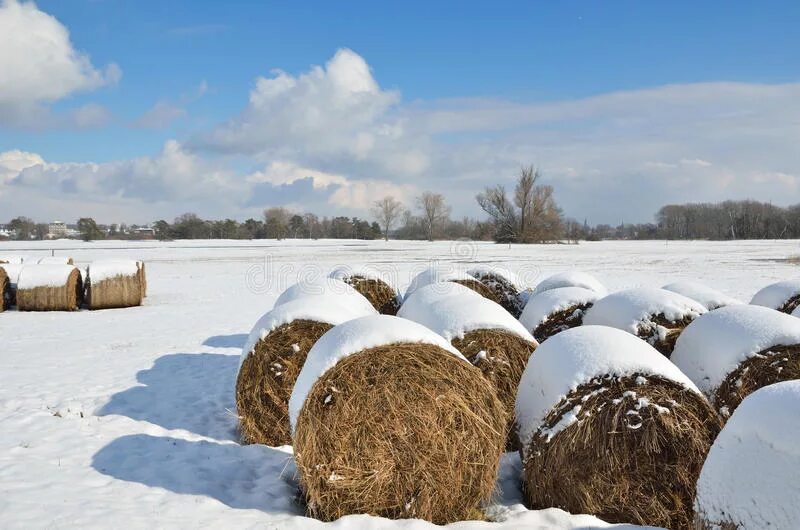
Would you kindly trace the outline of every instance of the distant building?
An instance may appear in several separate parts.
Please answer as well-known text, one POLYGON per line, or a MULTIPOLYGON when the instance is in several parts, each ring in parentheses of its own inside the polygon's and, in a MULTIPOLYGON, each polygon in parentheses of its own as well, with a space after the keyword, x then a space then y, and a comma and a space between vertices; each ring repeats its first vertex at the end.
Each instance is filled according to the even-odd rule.
POLYGON ((10 229, 5 225, 0 225, 0 239, 11 239, 16 235, 14 231, 10 229))
POLYGON ((155 229, 151 227, 135 227, 130 229, 130 232, 139 238, 145 239, 154 238, 155 236, 155 229))
POLYGON ((67 237, 68 233, 68 228, 65 222, 55 220, 51 222, 48 227, 48 237, 54 239, 62 238, 67 237))

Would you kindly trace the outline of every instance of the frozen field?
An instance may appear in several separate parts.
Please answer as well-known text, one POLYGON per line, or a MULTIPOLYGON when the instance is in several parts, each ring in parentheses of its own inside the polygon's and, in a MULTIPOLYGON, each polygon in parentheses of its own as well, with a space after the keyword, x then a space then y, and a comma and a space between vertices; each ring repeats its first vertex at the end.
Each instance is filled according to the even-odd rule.
MULTIPOLYGON (((604 242, 565 246, 520 246, 462 243, 322 241, 103 242, 0 243, 0 255, 46 256, 51 252, 72 256, 80 267, 97 258, 125 257, 147 262, 148 296, 143 307, 78 313, 0 313, 0 528, 106 527, 122 523, 125 527, 328 528, 420 528, 430 526, 418 521, 395 522, 357 515, 327 525, 304 517, 295 499, 297 491, 291 447, 239 446, 236 435, 233 391, 240 350, 254 321, 270 308, 281 290, 298 279, 324 275, 336 265, 369 263, 392 276, 401 288, 431 261, 500 264, 517 272, 528 284, 554 272, 576 268, 593 273, 612 290, 641 285, 660 286, 679 279, 699 280, 743 300, 768 283, 797 276, 797 266, 781 260, 800 253, 800 241, 703 242, 604 242)), ((514 453, 505 455, 493 515, 501 524, 470 522, 451 526, 458 528, 592 528, 606 526, 594 517, 569 515, 556 509, 533 513, 523 508, 517 483, 519 459, 514 453)))

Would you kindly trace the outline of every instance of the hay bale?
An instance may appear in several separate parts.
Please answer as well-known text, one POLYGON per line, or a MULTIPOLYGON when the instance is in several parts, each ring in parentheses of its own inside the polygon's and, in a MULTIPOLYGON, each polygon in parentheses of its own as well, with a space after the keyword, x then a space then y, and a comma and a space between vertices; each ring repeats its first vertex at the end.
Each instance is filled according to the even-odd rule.
POLYGON ((346 515, 363 513, 390 518, 420 518, 440 525, 481 516, 479 508, 492 494, 504 440, 505 413, 490 384, 447 341, 418 324, 392 316, 379 315, 350 321, 329 331, 313 347, 294 388, 289 407, 294 434, 295 458, 310 515, 329 522, 346 515))
POLYGON ((63 256, 50 256, 41 258, 37 262, 37 264, 44 265, 74 265, 73 259, 71 257, 63 256))
POLYGON ((4 269, 0 266, 0 312, 3 312, 11 306, 11 288, 9 279, 7 274, 4 269))
POLYGON ((78 310, 82 302, 83 294, 83 287, 79 270, 71 265, 29 265, 24 267, 20 273, 17 288, 16 299, 18 310, 23 311, 73 311, 78 310))
POLYGON ((581 325, 583 320, 583 316, 599 296, 595 291, 578 287, 562 287, 544 291, 530 297, 519 319, 522 325, 540 342, 562 331, 581 325))
POLYGON ((9 284, 9 301, 7 307, 16 305, 16 295, 19 277, 24 265, 20 263, 19 264, 9 263, 0 265, 0 266, 4 271, 8 278, 9 284))
POLYGON ((524 327, 499 305, 456 283, 447 282, 443 284, 432 284, 415 291, 401 306, 398 316, 419 323, 446 339, 480 370, 492 384, 507 413, 507 446, 510 451, 518 448, 513 412, 517 388, 523 371, 538 342, 524 327))
POLYGON ((688 281, 678 281, 666 285, 661 288, 680 294, 696 301, 705 307, 709 311, 725 306, 742 304, 743 302, 705 285, 701 283, 688 281))
POLYGON ((520 295, 524 290, 515 274, 507 269, 500 267, 476 266, 468 270, 467 273, 479 281, 491 291, 493 295, 490 299, 497 302, 516 318, 520 317, 524 304, 520 295))
POLYGON ((0 257, 0 264, 13 264, 20 265, 24 263, 25 259, 23 256, 15 255, 5 255, 0 257))
POLYGON ((326 277, 317 277, 310 280, 301 280, 284 290, 279 296, 275 302, 274 307, 282 305, 288 302, 308 297, 333 296, 347 304, 360 308, 368 314, 372 312, 374 308, 370 302, 350 285, 338 279, 326 277))
POLYGON ((131 260, 105 260, 92 262, 86 269, 86 301, 89 308, 93 310, 101 309, 130 307, 142 305, 142 294, 140 268, 138 262, 131 260))
POLYGON ((705 307, 691 299, 676 293, 662 289, 644 288, 636 288, 613 293, 597 300, 585 314, 583 320, 584 324, 609 326, 626 331, 643 339, 668 358, 671 356, 676 341, 685 327, 696 317, 706 312, 705 307))
POLYGON ((516 406, 522 450, 524 494, 532 509, 556 507, 574 513, 589 513, 609 522, 630 523, 686 530, 691 527, 696 480, 708 450, 721 426, 721 420, 692 382, 656 350, 629 334, 605 326, 583 326, 562 332, 542 343, 526 368, 521 381, 516 406))
POLYGON ((319 338, 333 326, 354 318, 376 313, 372 306, 366 312, 360 304, 348 304, 346 299, 329 296, 306 297, 277 306, 259 319, 252 329, 242 352, 236 386, 236 399, 242 443, 259 443, 274 446, 290 444, 291 440, 288 413, 288 401, 296 379, 310 349, 319 338))
POLYGON ((552 275, 536 285, 532 294, 537 294, 552 289, 564 287, 579 287, 595 291, 600 296, 605 296, 608 290, 593 276, 587 273, 579 271, 569 271, 552 275))
POLYGON ((715 310, 699 317, 687 327, 676 344, 672 360, 706 394, 723 417, 728 417, 747 395, 764 386, 787 380, 800 378, 800 319, 765 307, 748 305, 736 305, 715 310))
POLYGON ((380 273, 371 267, 363 266, 353 267, 344 266, 335 268, 328 277, 343 281, 352 287, 366 298, 380 314, 395 315, 400 305, 400 294, 380 273))
POLYGON ((142 299, 146 298, 147 294, 147 282, 145 268, 145 263, 142 261, 137 261, 138 272, 140 288, 141 292, 141 297, 142 299))
POLYGON ((408 299, 416 290, 432 284, 444 284, 447 282, 453 282, 464 286, 474 291, 484 297, 496 303, 500 303, 500 298, 488 287, 461 269, 451 264, 439 264, 427 268, 415 276, 406 290, 403 299, 408 299))
POLYGON ((763 288, 755 294, 751 300, 750 304, 767 307, 773 309, 786 313, 791 313, 800 306, 800 280, 789 280, 773 283, 763 288))

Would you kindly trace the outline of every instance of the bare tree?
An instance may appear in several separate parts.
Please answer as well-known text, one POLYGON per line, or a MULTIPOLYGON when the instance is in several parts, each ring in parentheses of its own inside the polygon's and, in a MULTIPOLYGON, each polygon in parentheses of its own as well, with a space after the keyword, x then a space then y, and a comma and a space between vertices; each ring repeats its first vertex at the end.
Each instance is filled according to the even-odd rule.
POLYGON ((390 195, 374 202, 374 206, 371 211, 372 214, 379 224, 383 233, 386 242, 389 238, 389 232, 402 213, 403 209, 403 204, 390 195))
POLYGON ((509 201, 503 186, 498 185, 492 188, 487 188, 476 196, 476 199, 481 208, 491 217, 495 225, 495 237, 498 242, 507 242, 516 241, 518 237, 518 231, 517 215, 514 209, 514 205, 509 201))
POLYGON ((446 205, 445 200, 443 195, 431 192, 425 192, 417 198, 417 207, 421 212, 427 235, 429 241, 433 241, 434 233, 439 224, 448 218, 450 213, 450 208, 446 205))
POLYGON ((525 236, 529 231, 530 225, 533 220, 531 214, 534 207, 534 199, 536 183, 540 176, 538 169, 536 171, 533 166, 522 167, 515 189, 514 203, 519 209, 519 228, 518 232, 521 238, 525 240, 525 236))

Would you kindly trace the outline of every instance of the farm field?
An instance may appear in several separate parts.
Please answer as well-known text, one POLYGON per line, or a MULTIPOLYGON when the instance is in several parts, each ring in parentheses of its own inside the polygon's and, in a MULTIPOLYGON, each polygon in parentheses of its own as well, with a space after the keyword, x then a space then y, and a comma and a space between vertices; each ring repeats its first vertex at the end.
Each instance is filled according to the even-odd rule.
MULTIPOLYGON (((281 291, 298 280, 324 276, 335 266, 371 264, 403 289, 415 274, 435 262, 464 266, 475 263, 501 265, 517 273, 522 281, 532 286, 549 274, 574 269, 592 273, 611 290, 640 286, 658 287, 676 280, 698 280, 744 301, 768 283, 797 276, 797 266, 784 260, 800 253, 799 241, 675 242, 586 242, 579 245, 519 246, 458 242, 264 240, 260 241, 74 242, 0 243, 0 253, 28 256, 69 255, 82 267, 99 258, 141 259, 147 263, 148 295, 142 307, 75 313, 0 313, 0 515, 3 528, 60 527, 104 527, 122 521, 127 527, 330 528, 431 528, 425 521, 394 521, 354 515, 329 524, 306 518, 297 499, 297 485, 291 447, 240 446, 236 430, 234 387, 240 351, 254 322, 271 307, 281 291)), ((524 508, 518 484, 520 463, 516 453, 503 456, 496 499, 488 515, 499 524, 471 522, 453 524, 453 528, 594 528, 607 526, 595 517, 567 514, 559 510, 529 511, 524 508)))

